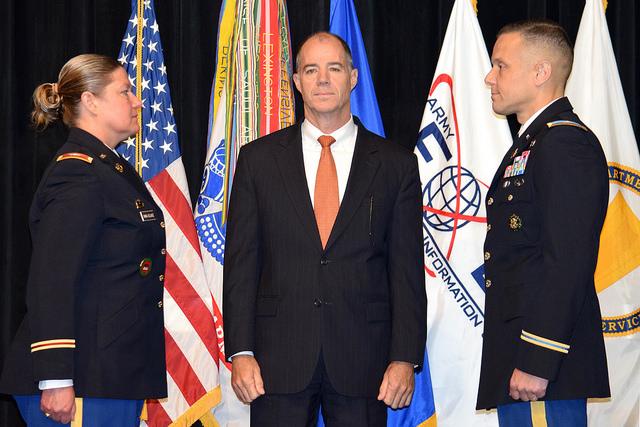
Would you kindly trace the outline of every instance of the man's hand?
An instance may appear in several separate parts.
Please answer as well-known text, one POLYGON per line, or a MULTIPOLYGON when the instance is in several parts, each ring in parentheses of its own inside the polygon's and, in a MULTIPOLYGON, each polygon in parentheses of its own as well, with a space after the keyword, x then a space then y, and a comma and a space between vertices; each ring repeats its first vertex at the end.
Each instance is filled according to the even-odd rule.
POLYGON ((389 364, 384 375, 377 400, 384 400, 384 403, 394 409, 405 407, 411 403, 412 396, 414 389, 414 370, 413 365, 407 362, 394 361, 389 364))
POLYGON ((514 369, 509 386, 510 387, 509 394, 514 400, 531 401, 535 401, 543 397, 546 393, 546 389, 548 385, 548 380, 523 372, 518 369, 514 369))
POLYGON ((55 421, 64 424, 70 423, 74 418, 76 409, 75 402, 75 394, 73 386, 42 390, 40 408, 46 416, 55 421))
POLYGON ((246 404, 249 404, 258 397, 265 394, 264 386, 260 371, 259 365, 254 357, 249 355, 237 355, 232 358, 232 373, 231 382, 235 393, 239 400, 246 404))

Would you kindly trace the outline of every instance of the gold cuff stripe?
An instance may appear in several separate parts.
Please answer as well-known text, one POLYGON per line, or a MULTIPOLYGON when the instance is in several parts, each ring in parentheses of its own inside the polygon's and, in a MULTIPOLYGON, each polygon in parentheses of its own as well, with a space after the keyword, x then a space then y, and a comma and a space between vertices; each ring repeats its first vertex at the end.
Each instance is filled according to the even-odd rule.
POLYGON ((539 336, 524 330, 522 330, 522 334, 527 336, 530 338, 542 341, 550 345, 558 346, 568 350, 570 349, 570 345, 566 344, 546 338, 539 336))
POLYGON ((75 344, 75 339, 54 339, 50 340, 46 340, 32 343, 31 348, 49 344, 56 344, 60 343, 69 344, 75 344))
POLYGON ((76 348, 75 344, 52 344, 50 345, 44 346, 31 349, 31 353, 37 352, 38 351, 54 349, 65 348, 75 349, 76 348))
POLYGON ((31 353, 39 351, 60 348, 72 348, 72 349, 76 347, 75 343, 75 339, 57 339, 53 340, 48 340, 37 342, 31 344, 31 353))
POLYGON ((535 340, 527 337, 525 335, 521 335, 521 339, 534 345, 538 346, 566 354, 568 354, 568 350, 559 348, 555 346, 549 345, 535 340))

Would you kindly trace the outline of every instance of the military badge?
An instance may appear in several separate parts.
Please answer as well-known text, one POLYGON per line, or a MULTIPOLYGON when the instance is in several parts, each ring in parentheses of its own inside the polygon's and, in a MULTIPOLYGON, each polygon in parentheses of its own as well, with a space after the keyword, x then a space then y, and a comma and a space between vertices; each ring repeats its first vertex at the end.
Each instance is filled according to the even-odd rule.
POLYGON ((517 231, 521 229, 522 227, 522 222, 521 218, 517 215, 516 214, 512 214, 509 218, 509 228, 513 231, 517 231))
POLYGON ((123 173, 124 168, 122 164, 118 163, 115 163, 114 168, 115 166, 115 168, 119 173, 123 173))
POLYGON ((139 269, 139 273, 141 277, 145 277, 148 276, 151 271, 152 265, 152 260, 149 258, 145 258, 140 262, 139 269))

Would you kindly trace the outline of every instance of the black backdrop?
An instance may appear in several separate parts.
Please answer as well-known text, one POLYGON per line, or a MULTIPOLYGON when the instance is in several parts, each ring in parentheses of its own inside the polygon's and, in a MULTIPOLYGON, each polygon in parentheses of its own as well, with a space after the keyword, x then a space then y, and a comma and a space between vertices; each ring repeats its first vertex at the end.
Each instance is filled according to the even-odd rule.
MULTIPOLYGON (((27 276, 30 248, 27 217, 31 199, 43 170, 63 140, 65 129, 60 125, 38 135, 27 125, 31 93, 38 83, 56 81, 59 69, 71 57, 80 53, 97 52, 117 57, 131 8, 131 1, 124 0, 3 0, 0 21, 0 58, 3 62, 0 72, 0 186, 1 190, 0 215, 0 362, 24 312, 24 285, 27 276)), ((409 148, 413 146, 452 6, 454 0, 355 0, 387 136, 409 148)), ((209 97, 214 68, 218 17, 221 0, 154 0, 160 29, 181 147, 192 198, 197 197, 205 153, 209 97)), ((607 19, 629 110, 637 136, 640 124, 640 74, 638 50, 640 7, 634 0, 608 0, 607 19)), ((497 30, 505 23, 530 17, 545 17, 560 22, 574 41, 585 0, 478 0, 478 17, 488 48, 492 47, 497 30)), ((294 47, 310 33, 328 28, 329 0, 288 0, 288 9, 294 47)), ((0 426, 20 426, 21 422, 10 399, 3 397, 0 401, 0 426)), ((297 114, 301 118, 301 102, 297 97, 297 114)))

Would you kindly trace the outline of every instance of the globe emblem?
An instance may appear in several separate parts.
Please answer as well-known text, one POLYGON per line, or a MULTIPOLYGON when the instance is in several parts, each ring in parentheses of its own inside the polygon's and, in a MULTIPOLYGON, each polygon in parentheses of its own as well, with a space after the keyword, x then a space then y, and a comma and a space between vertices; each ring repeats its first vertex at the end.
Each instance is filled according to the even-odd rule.
POLYGON ((460 172, 460 189, 457 185, 458 175, 456 166, 450 166, 445 168, 428 181, 423 190, 423 202, 425 206, 423 214, 425 222, 435 230, 446 232, 454 231, 454 223, 457 218, 457 229, 469 223, 469 217, 473 217, 478 213, 482 200, 481 190, 478 182, 470 171, 461 167, 460 172), (458 192, 460 196, 460 206, 456 211, 456 199, 458 192))
POLYGON ((196 227, 199 238, 202 244, 210 255, 220 263, 223 264, 226 235, 226 224, 222 219, 222 210, 224 195, 225 155, 225 141, 222 139, 205 167, 202 187, 196 208, 196 227))

